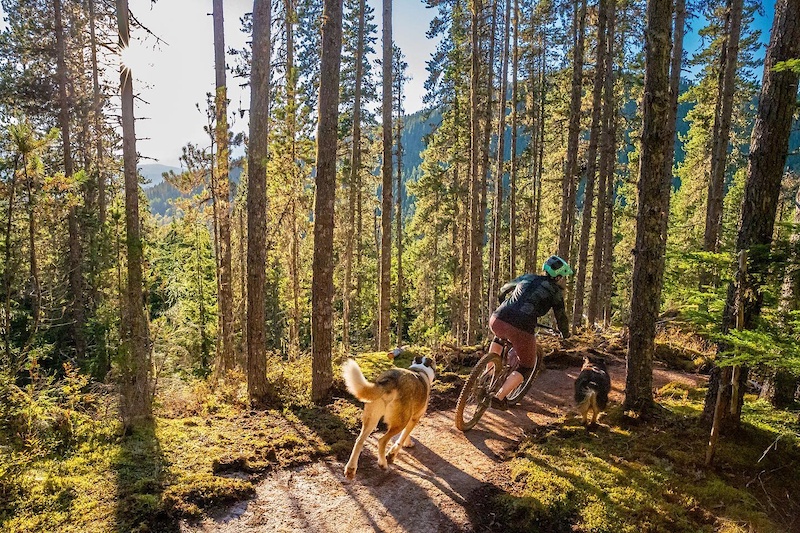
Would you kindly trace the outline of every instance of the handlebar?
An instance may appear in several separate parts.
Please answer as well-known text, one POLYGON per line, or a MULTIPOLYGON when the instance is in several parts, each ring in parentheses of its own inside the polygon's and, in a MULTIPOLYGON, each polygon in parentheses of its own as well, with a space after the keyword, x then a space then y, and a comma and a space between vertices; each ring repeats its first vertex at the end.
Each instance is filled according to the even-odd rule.
POLYGON ((552 332, 558 336, 563 337, 560 331, 556 328, 543 324, 537 322, 535 326, 546 329, 552 332))

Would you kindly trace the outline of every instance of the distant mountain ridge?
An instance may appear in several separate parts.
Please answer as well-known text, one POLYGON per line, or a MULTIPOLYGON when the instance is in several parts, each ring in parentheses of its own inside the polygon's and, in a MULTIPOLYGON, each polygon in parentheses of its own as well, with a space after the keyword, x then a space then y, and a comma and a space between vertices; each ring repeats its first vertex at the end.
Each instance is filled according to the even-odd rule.
MULTIPOLYGON (((200 190, 196 190, 189 193, 183 193, 170 183, 163 179, 162 173, 172 171, 177 175, 184 170, 180 168, 157 164, 148 164, 139 166, 139 173, 152 184, 143 186, 145 195, 148 199, 151 214, 170 218, 174 213, 173 200, 180 198, 188 198, 200 192, 200 190)), ((234 195, 243 171, 242 165, 233 164, 230 170, 230 178, 234 185, 231 189, 231 195, 234 195)))
POLYGON ((138 167, 138 172, 147 182, 144 187, 146 188, 156 186, 163 182, 163 173, 171 171, 175 172, 176 174, 181 172, 181 168, 179 167, 165 165, 157 163, 150 163, 146 164, 143 164, 138 167))

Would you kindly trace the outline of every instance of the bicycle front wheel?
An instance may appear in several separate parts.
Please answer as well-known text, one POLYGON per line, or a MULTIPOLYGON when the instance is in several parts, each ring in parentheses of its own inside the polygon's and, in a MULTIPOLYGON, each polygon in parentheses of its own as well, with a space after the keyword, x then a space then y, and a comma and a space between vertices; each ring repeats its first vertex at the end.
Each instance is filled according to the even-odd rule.
POLYGON ((507 395, 507 400, 509 405, 516 405, 528 392, 532 386, 533 383, 536 379, 543 369, 543 361, 544 357, 540 355, 537 359, 534 367, 526 379, 517 387, 507 395))
POLYGON ((455 426, 462 431, 466 431, 475 426, 489 405, 493 394, 500 385, 498 378, 501 372, 502 364, 500 356, 490 352, 483 356, 472 370, 459 396, 456 408, 455 419, 455 426))

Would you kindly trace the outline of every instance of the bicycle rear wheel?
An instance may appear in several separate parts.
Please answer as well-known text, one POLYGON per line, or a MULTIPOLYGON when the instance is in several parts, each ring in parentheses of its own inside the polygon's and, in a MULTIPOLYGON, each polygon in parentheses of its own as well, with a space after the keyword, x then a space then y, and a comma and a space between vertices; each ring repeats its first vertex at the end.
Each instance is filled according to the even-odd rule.
POLYGON ((491 352, 483 356, 472 370, 460 393, 456 407, 455 424, 459 430, 466 431, 475 426, 489 405, 493 394, 500 384, 498 383, 502 367, 502 362, 499 355, 491 352))
POLYGON ((516 405, 528 392, 543 368, 543 355, 537 357, 535 365, 527 378, 516 388, 509 393, 506 397, 509 405, 516 405))

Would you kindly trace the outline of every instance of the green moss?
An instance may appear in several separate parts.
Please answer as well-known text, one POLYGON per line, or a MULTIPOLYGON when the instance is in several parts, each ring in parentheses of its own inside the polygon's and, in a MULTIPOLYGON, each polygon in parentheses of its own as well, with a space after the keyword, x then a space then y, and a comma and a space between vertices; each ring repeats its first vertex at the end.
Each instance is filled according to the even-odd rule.
POLYGON ((666 404, 672 410, 654 422, 623 426, 623 417, 613 416, 605 419, 614 425, 589 433, 579 426, 566 424, 545 428, 523 443, 511 464, 511 490, 495 500, 509 515, 502 522, 511 531, 671 532, 736 531, 785 531, 789 523, 786 517, 797 511, 800 494, 791 478, 800 475, 800 450, 794 437, 786 434, 782 453, 774 455, 777 463, 771 463, 769 453, 759 464, 759 458, 781 432, 798 428, 795 413, 775 412, 760 402, 751 403, 745 410, 744 425, 736 439, 723 437, 719 445, 714 469, 704 467, 708 430, 684 413, 697 415, 702 406, 688 388, 673 383, 659 393, 672 399, 666 404), (782 498, 789 506, 767 515, 770 505, 782 498))

